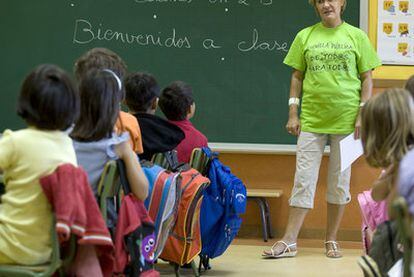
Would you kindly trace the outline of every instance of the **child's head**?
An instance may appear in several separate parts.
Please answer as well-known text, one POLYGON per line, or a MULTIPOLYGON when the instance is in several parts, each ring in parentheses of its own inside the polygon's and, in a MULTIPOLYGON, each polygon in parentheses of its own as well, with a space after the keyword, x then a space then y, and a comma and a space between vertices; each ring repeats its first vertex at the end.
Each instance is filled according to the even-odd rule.
POLYGON ((408 150, 410 144, 414 143, 414 107, 413 100, 409 92, 404 89, 393 88, 385 91, 371 98, 362 109, 361 117, 362 121, 361 128, 361 137, 365 155, 368 162, 371 166, 385 168, 389 166, 398 164, 408 150))
POLYGON ((407 81, 405 85, 405 89, 409 91, 413 98, 414 98, 414 75, 412 75, 407 81))
POLYGON ((56 65, 46 64, 37 67, 26 77, 22 85, 18 101, 17 110, 17 114, 26 121, 29 126, 33 126, 39 129, 48 130, 64 130, 71 126, 76 120, 79 113, 79 99, 78 94, 72 82, 67 73, 56 65))
POLYGON ((111 136, 114 129, 114 126, 120 110, 119 103, 122 97, 121 88, 121 81, 113 71, 106 69, 102 70, 91 70, 82 78, 79 88, 81 105, 80 114, 71 136, 75 139, 81 141, 97 141, 111 136))
POLYGON ((127 67, 123 60, 115 53, 109 49, 103 48, 93 48, 85 53, 75 62, 74 69, 75 77, 79 82, 85 74, 89 71, 93 69, 109 69, 116 73, 118 77, 122 80, 126 75, 127 67))
POLYGON ((151 74, 139 72, 130 74, 126 77, 125 81, 125 85, 126 95, 125 100, 126 104, 131 112, 135 113, 139 112, 150 113, 154 113, 157 107, 159 92, 159 87, 155 78, 151 74))
POLYGON ((162 111, 169 120, 175 121, 179 121, 189 119, 194 115, 195 109, 195 105, 192 92, 192 88, 184 82, 180 81, 175 81, 165 88, 164 88, 160 97, 159 104, 162 111))

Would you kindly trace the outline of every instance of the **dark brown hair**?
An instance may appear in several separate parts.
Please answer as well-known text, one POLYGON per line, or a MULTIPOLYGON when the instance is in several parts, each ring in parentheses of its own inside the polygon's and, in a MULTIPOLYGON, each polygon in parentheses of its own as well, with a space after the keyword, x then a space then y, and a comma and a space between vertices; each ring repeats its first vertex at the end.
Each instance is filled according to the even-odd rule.
POLYGON ((64 130, 71 126, 76 120, 79 113, 79 99, 78 94, 73 83, 66 72, 62 69, 55 65, 47 64, 37 66, 23 81, 18 100, 17 110, 17 114, 26 121, 29 126, 33 126, 39 129, 50 130, 64 130))
POLYGON ((119 103, 121 99, 121 94, 119 90, 119 86, 117 81, 113 74, 104 70, 91 70, 82 79, 79 87, 81 104, 80 115, 78 120, 70 136, 76 140, 85 142, 96 141, 111 137, 114 127, 117 118, 120 110, 119 103))
POLYGON ((187 115, 190 110, 191 105, 194 103, 194 100, 192 92, 192 88, 187 84, 181 81, 175 81, 163 89, 162 93, 159 100, 159 104, 160 108, 165 115, 169 120, 180 121, 186 119, 187 115))
POLYGON ((127 76, 125 80, 125 86, 126 94, 125 101, 129 109, 134 112, 146 112, 150 108, 152 104, 154 99, 159 96, 159 92, 160 90, 156 80, 151 74, 140 72, 136 72, 127 76))

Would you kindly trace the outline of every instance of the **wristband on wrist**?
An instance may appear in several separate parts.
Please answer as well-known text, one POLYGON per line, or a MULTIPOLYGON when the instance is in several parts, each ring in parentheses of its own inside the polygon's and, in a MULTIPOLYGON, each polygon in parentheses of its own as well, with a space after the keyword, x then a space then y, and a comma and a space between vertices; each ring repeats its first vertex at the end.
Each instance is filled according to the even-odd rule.
POLYGON ((294 105, 299 105, 300 101, 300 99, 296 97, 290 97, 288 103, 289 106, 294 105))

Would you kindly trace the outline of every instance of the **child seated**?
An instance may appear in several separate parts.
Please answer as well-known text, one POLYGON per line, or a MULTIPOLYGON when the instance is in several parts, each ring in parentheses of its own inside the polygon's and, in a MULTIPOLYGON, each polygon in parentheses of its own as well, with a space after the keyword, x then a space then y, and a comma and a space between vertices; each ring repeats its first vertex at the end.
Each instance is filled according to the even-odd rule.
POLYGON ((0 172, 4 170, 5 193, 2 197, 2 202, 0 206, 0 264, 17 264, 32 265, 45 263, 50 259, 51 251, 51 240, 50 233, 52 221, 52 209, 42 190, 39 179, 54 172, 59 165, 67 163, 77 166, 75 151, 71 140, 65 131, 73 124, 79 112, 79 98, 74 86, 66 72, 54 65, 40 65, 31 72, 24 80, 18 100, 17 114, 27 122, 28 128, 13 132, 7 129, 0 140, 0 172))
POLYGON ((396 191, 396 182, 398 175, 398 167, 401 160, 412 146, 414 142, 414 124, 413 120, 414 116, 413 104, 413 100, 409 92, 403 89, 387 89, 387 90, 371 98, 363 108, 361 114, 362 123, 361 132, 361 138, 366 159, 369 165, 375 167, 384 169, 378 180, 374 182, 371 195, 373 200, 378 201, 387 199, 389 204, 393 199, 396 191))
MULTIPOLYGON (((111 69, 122 81, 126 73, 127 67, 124 61, 117 54, 110 50, 105 48, 93 48, 81 56, 75 63, 74 69, 75 75, 79 83, 85 73, 92 69, 111 69)), ((116 130, 118 134, 127 131, 130 136, 130 142, 134 152, 139 154, 143 152, 140 128, 135 117, 125 112, 120 111, 119 116, 116 122, 116 130)))
POLYGON ((413 99, 407 90, 394 88, 396 89, 388 89, 381 93, 371 98, 362 109, 361 114, 361 138, 366 159, 369 165, 375 167, 384 169, 381 174, 378 180, 374 182, 371 194, 373 200, 377 202, 385 201, 385 204, 377 207, 376 212, 369 215, 372 216, 383 214, 378 208, 388 209, 388 214, 391 220, 374 227, 376 228, 373 236, 371 245, 368 253, 369 257, 362 257, 359 262, 366 276, 370 276, 372 269, 376 267, 378 276, 385 276, 390 269, 399 258, 401 254, 398 248, 397 241, 397 232, 392 214, 391 204, 395 198, 397 191, 397 181, 405 176, 398 176, 402 173, 398 171, 401 160, 405 160, 409 155, 407 153, 414 143, 414 106, 413 99))
MULTIPOLYGON (((405 156, 401 162, 399 169, 399 194, 405 198, 409 207, 411 215, 414 215, 414 195, 413 191, 414 185, 414 172, 413 168, 414 154, 414 148, 411 149, 405 156)), ((411 96, 414 97, 414 75, 412 75, 407 81, 405 85, 406 90, 410 91, 411 96)))
POLYGON ((185 137, 176 148, 179 162, 189 163, 193 149, 198 148, 206 147, 208 143, 207 139, 201 132, 196 129, 190 121, 190 119, 194 116, 196 108, 191 87, 185 83, 180 81, 175 81, 165 88, 164 88, 160 97, 159 104, 160 108, 167 118, 169 122, 179 127, 184 133, 185 137))
POLYGON ((117 135, 114 131, 114 126, 119 114, 119 103, 123 96, 121 81, 114 72, 108 69, 101 70, 93 70, 87 73, 81 80, 79 88, 81 104, 80 109, 80 115, 71 134, 73 139, 78 162, 86 171, 88 174, 89 181, 96 196, 97 194, 97 186, 106 163, 110 160, 121 159, 125 162, 127 177, 130 184, 132 193, 142 201, 146 199, 148 191, 148 182, 141 168, 136 155, 128 142, 129 137, 127 132, 117 135))
POLYGON ((133 114, 138 120, 141 129, 143 148, 144 152, 138 156, 143 159, 150 160, 154 154, 169 151, 175 149, 180 142, 184 139, 184 133, 180 128, 169 122, 155 115, 158 103, 159 89, 158 85, 154 77, 150 74, 137 72, 129 75, 125 80, 126 97, 125 100, 131 114, 133 114))

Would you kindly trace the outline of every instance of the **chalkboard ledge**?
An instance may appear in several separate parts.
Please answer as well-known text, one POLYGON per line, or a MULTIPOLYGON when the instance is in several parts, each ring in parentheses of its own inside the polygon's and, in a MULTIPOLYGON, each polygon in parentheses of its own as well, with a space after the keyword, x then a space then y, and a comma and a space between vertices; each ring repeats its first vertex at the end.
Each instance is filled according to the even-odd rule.
MULTIPOLYGON (((249 154, 268 154, 289 155, 296 155, 296 145, 284 144, 266 144, 244 143, 208 143, 209 147, 214 151, 221 153, 249 154)), ((329 155, 330 147, 326 146, 324 151, 324 155, 329 155)))
POLYGON ((375 89, 376 88, 390 88, 397 87, 399 88, 404 87, 406 80, 407 79, 402 80, 392 79, 374 79, 373 81, 375 89))

